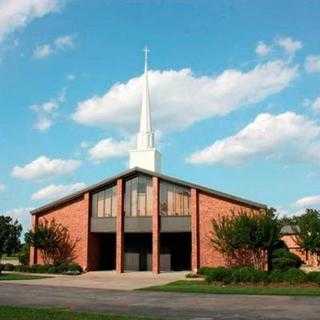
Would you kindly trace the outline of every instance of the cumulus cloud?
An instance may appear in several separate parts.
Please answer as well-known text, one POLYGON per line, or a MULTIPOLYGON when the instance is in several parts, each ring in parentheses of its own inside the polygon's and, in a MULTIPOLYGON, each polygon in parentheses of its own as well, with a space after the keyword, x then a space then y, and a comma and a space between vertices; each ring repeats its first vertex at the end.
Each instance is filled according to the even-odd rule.
POLYGON ((100 140, 95 146, 94 146, 88 150, 91 159, 98 162, 104 160, 115 158, 123 157, 127 155, 129 150, 133 146, 133 142, 128 140, 121 140, 119 141, 112 138, 108 138, 100 140))
POLYGON ((266 44, 262 41, 260 41, 257 45, 257 46, 255 50, 255 51, 257 55, 262 57, 266 56, 270 53, 272 49, 271 46, 270 46, 266 44))
POLYGON ((5 189, 5 185, 1 183, 0 184, 0 192, 4 191, 5 189))
POLYGON ((34 128, 40 131, 46 131, 53 125, 54 121, 54 120, 57 116, 57 111, 60 106, 65 100, 65 91, 64 89, 60 95, 56 98, 40 104, 35 104, 31 106, 30 107, 31 110, 36 113, 37 117, 37 119, 34 125, 34 128))
POLYGON ((307 196, 299 199, 295 202, 295 206, 301 208, 320 208, 320 195, 316 195, 312 196, 307 196))
MULTIPOLYGON (((163 71, 150 71, 149 76, 153 117, 156 127, 162 130, 181 130, 198 121, 215 116, 223 116, 241 107, 259 102, 271 95, 279 92, 288 86, 297 75, 297 66, 291 66, 280 60, 258 65, 247 72, 242 72, 238 70, 227 70, 217 76, 195 76, 190 69, 163 71)), ((139 110, 141 102, 141 96, 142 76, 130 79, 127 83, 120 83, 116 84, 102 96, 95 96, 79 103, 73 117, 76 122, 86 125, 104 126, 108 124, 130 129, 138 122, 139 110)))
POLYGON ((74 40, 73 36, 69 35, 65 35, 57 38, 50 44, 44 44, 36 46, 36 47, 33 52, 33 57, 36 59, 43 59, 49 57, 50 55, 58 53, 59 51, 63 51, 68 49, 72 49, 74 46, 74 40))
POLYGON ((320 96, 316 98, 312 103, 312 108, 315 110, 313 111, 320 112, 320 96))
POLYGON ((58 10, 61 6, 62 1, 58 0, 2 0, 0 3, 0 43, 11 33, 26 26, 28 24, 35 19, 43 17, 49 14, 58 10))
POLYGON ((56 176, 60 175, 69 174, 75 171, 81 165, 81 161, 71 159, 67 160, 59 159, 50 159, 45 156, 41 156, 30 163, 23 166, 15 166, 12 171, 12 176, 20 179, 27 180, 35 180, 45 178, 52 176, 56 176))
POLYGON ((320 55, 310 55, 306 57, 305 64, 305 70, 309 73, 313 73, 320 72, 320 55))
POLYGON ((234 135, 217 141, 202 150, 196 152, 189 157, 187 161, 194 164, 217 164, 234 165, 241 164, 249 160, 255 156, 274 157, 295 159, 301 161, 313 161, 317 163, 320 161, 320 145, 319 141, 320 135, 320 126, 313 121, 301 115, 291 112, 287 112, 277 115, 265 113, 258 115, 254 121, 234 135))
POLYGON ((87 184, 83 183, 73 183, 75 184, 59 185, 52 184, 48 186, 43 188, 32 194, 32 200, 51 200, 64 197, 65 196, 85 188, 87 184))
POLYGON ((11 209, 3 213, 3 215, 8 216, 9 216, 14 220, 18 220, 19 224, 20 222, 23 228, 23 232, 24 232, 28 231, 31 227, 31 220, 30 211, 34 209, 32 208, 13 208, 15 209, 11 209))
POLYGON ((296 51, 300 50, 303 46, 301 42, 302 41, 294 40, 290 37, 286 37, 284 38, 280 38, 275 42, 289 55, 293 55, 297 52, 296 51))

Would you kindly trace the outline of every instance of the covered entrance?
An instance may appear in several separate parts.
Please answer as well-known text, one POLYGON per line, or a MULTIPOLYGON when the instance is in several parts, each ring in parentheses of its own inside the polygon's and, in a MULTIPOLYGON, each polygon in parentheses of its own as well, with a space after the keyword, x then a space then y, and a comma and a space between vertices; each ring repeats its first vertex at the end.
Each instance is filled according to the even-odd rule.
POLYGON ((152 233, 125 233, 124 242, 125 251, 124 258, 124 267, 125 271, 152 271, 152 233))

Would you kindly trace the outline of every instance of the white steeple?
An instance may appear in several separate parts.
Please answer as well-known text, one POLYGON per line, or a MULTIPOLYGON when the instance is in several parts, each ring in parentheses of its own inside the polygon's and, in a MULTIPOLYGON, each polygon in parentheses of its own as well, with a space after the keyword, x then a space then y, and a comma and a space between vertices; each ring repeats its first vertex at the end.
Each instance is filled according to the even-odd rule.
POLYGON ((161 171, 161 156, 160 152, 155 149, 154 144, 154 133, 152 129, 150 101, 148 81, 148 54, 149 50, 146 46, 144 50, 145 56, 145 62, 143 79, 142 100, 140 119, 140 127, 139 131, 137 135, 137 147, 135 150, 131 150, 129 154, 129 168, 138 167, 153 171, 161 171))

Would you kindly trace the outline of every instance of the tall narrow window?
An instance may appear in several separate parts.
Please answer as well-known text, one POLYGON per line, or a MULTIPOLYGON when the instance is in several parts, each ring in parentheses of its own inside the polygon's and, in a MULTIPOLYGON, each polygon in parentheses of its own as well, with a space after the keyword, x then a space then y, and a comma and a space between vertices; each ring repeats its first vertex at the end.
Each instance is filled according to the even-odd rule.
POLYGON ((149 177, 140 175, 127 181, 126 180, 125 189, 125 214, 128 216, 149 216, 153 213, 151 212, 152 184, 152 179, 149 177))
POLYGON ((115 217, 117 208, 116 201, 116 186, 112 186, 114 187, 109 187, 105 189, 95 193, 92 196, 91 204, 92 206, 92 216, 101 218, 102 217, 115 217))
POLYGON ((177 216, 181 216, 190 215, 190 190, 187 188, 170 183, 169 182, 161 181, 160 184, 160 214, 162 215, 177 216))

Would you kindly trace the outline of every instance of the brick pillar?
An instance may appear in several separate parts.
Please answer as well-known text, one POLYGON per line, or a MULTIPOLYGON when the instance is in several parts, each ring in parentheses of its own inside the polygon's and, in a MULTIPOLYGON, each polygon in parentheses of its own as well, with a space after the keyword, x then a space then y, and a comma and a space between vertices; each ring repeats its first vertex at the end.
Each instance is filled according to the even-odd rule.
POLYGON ((123 200, 124 194, 124 184, 123 179, 118 179, 117 182, 117 207, 116 230, 116 270, 119 274, 124 272, 124 198, 123 200))
POLYGON ((191 231, 192 235, 191 262, 192 270, 193 272, 197 272, 199 267, 199 217, 198 198, 198 194, 197 189, 193 188, 191 190, 191 231))
MULTIPOLYGON (((29 264, 32 265, 37 264, 38 260, 38 250, 36 248, 32 247, 30 247, 30 251, 29 264)), ((32 231, 34 231, 38 223, 38 217, 36 215, 32 215, 31 218, 32 227, 32 231)))
POLYGON ((91 252, 90 244, 91 240, 90 227, 90 196, 89 192, 88 192, 84 194, 83 202, 84 200, 83 210, 85 211, 86 215, 86 219, 84 222, 85 224, 84 229, 86 233, 86 234, 83 235, 85 242, 85 251, 83 252, 82 261, 84 262, 80 263, 85 271, 90 271, 91 269, 91 261, 90 256, 91 252))
POLYGON ((157 274, 160 273, 160 256, 159 258, 160 252, 159 254, 160 248, 160 228, 159 205, 159 181, 158 177, 153 177, 152 182, 153 187, 152 188, 152 243, 152 271, 157 274))

